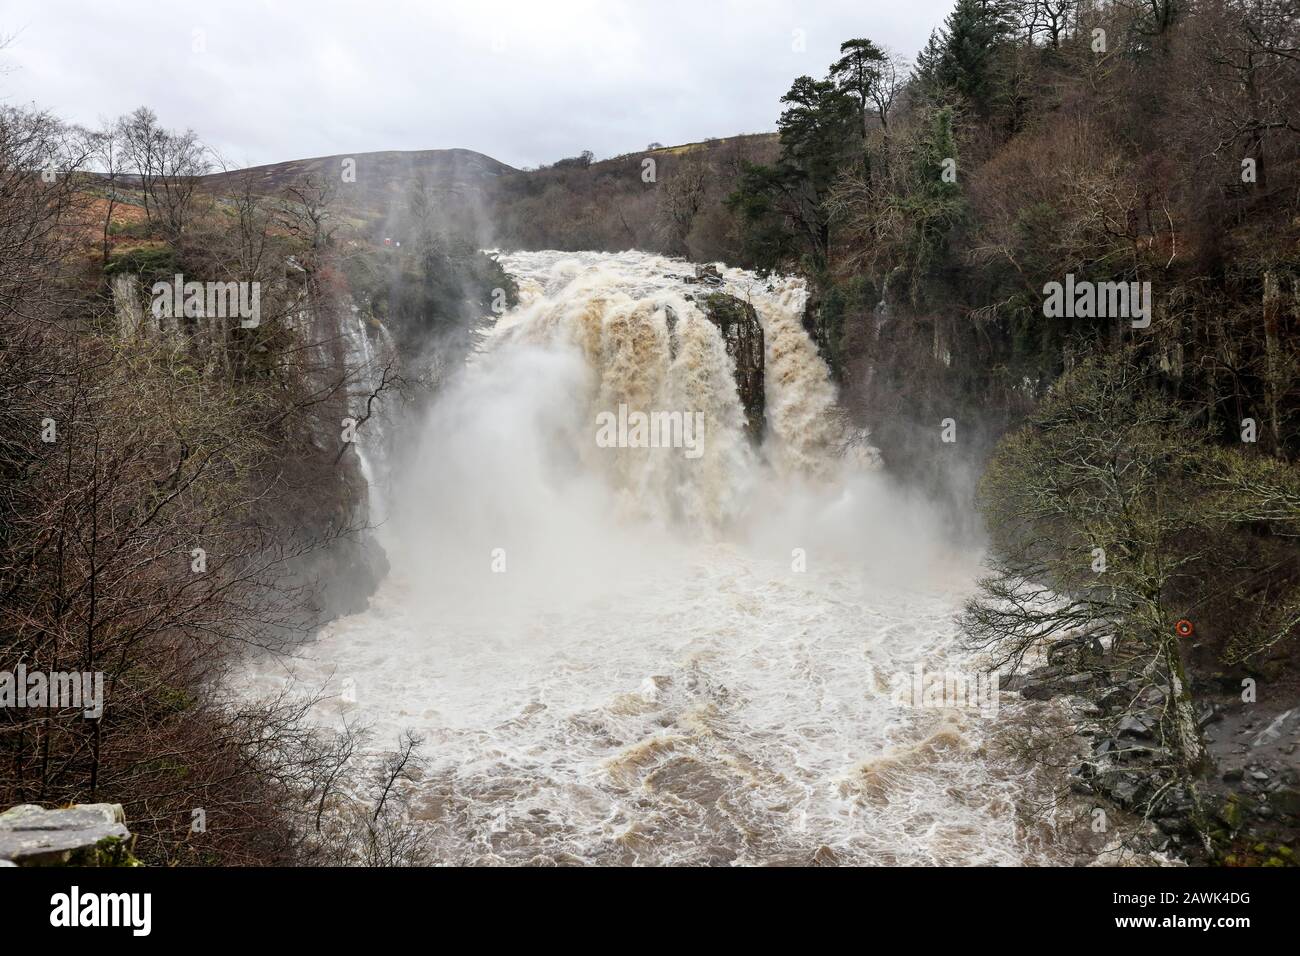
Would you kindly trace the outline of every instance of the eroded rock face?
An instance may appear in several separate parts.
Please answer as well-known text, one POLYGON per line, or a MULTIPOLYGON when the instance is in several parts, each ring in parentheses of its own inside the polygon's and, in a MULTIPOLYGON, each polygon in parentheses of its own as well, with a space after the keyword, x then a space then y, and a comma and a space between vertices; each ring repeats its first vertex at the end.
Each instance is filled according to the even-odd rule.
POLYGON ((125 825, 123 809, 119 804, 100 803, 80 805, 62 809, 48 809, 29 804, 17 805, 0 814, 0 865, 33 866, 67 865, 84 866, 109 866, 136 865, 130 853, 131 834, 125 825))
POLYGON ((761 440, 765 426, 764 357, 764 342, 763 331, 753 306, 733 296, 718 291, 701 296, 697 303, 703 312, 721 331, 728 354, 733 360, 739 396, 747 418, 747 434, 756 443, 761 440))

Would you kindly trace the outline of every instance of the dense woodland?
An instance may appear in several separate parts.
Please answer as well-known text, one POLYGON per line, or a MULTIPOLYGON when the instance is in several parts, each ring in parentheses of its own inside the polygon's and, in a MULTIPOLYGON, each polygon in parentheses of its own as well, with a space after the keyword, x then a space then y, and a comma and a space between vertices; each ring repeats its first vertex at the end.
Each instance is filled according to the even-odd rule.
POLYGON ((464 341, 463 317, 486 315, 493 288, 511 285, 492 260, 430 234, 399 253, 362 242, 362 224, 329 211, 330 189, 308 177, 269 194, 205 187, 213 156, 191 132, 166 130, 146 108, 94 130, 77 129, 38 111, 8 108, 0 113, 0 645, 6 670, 103 672, 106 707, 100 719, 85 719, 78 708, 5 707, 0 712, 0 804, 122 803, 136 839, 134 854, 150 864, 416 863, 393 788, 418 765, 415 740, 370 742, 394 756, 375 771, 374 792, 342 798, 339 788, 366 736, 359 727, 323 735, 303 722, 313 696, 257 701, 229 686, 228 673, 240 652, 299 642, 325 619, 362 608, 384 567, 367 535, 367 493, 353 445, 381 392, 400 405, 430 383, 402 380, 394 351, 421 352, 438 324, 441 344, 464 341), (260 322, 250 327, 199 311, 160 319, 148 290, 175 275, 260 284, 260 322), (377 357, 366 364, 348 341, 354 306, 368 319, 377 357), (393 337, 382 342, 375 330, 381 317, 393 337))
POLYGON ((1300 419, 1300 218, 1300 10, 1288 2, 1111 3, 959 1, 904 78, 890 54, 866 40, 848 41, 825 79, 799 78, 786 96, 778 162, 748 169, 730 200, 758 266, 777 268, 797 262, 818 288, 809 318, 820 344, 887 457, 902 472, 960 499, 965 461, 984 474, 977 496, 991 541, 995 571, 966 615, 969 638, 1005 666, 1040 653, 1086 675, 1110 729, 1138 710, 1157 723, 1147 796, 1131 808, 1148 816, 1182 814, 1190 841, 1209 851, 1229 838, 1200 785, 1208 769, 1197 694, 1247 676, 1287 688, 1300 624, 1300 419), (1043 305, 1048 284, 1068 277, 1096 282, 1151 282, 1153 306, 1149 328, 1118 318, 1049 318, 1043 305), (937 439, 946 418, 958 434, 947 450, 937 439), (1179 620, 1195 628, 1195 644, 1179 634, 1179 620))

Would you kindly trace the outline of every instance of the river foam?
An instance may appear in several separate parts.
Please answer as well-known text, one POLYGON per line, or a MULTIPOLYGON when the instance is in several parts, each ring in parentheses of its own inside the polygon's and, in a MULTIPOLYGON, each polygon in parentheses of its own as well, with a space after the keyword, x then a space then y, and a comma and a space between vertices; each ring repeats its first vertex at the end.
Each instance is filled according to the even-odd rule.
POLYGON ((292 659, 259 663, 251 679, 256 691, 326 690, 312 717, 326 727, 361 717, 380 746, 408 728, 422 734, 428 767, 411 804, 438 861, 450 863, 810 863, 950 864, 1067 862, 1048 778, 1013 752, 1036 717, 1013 698, 996 711, 902 706, 890 689, 899 675, 977 667, 958 647, 955 617, 978 572, 977 558, 954 547, 927 505, 893 484, 835 406, 835 388, 800 322, 803 283, 722 269, 725 290, 754 304, 765 335, 768 434, 757 448, 749 441, 722 338, 695 307, 689 266, 652 255, 537 252, 500 257, 521 288, 521 304, 497 320, 463 374, 447 384, 410 452, 398 458, 382 538, 393 569, 365 612, 331 623, 292 659), (703 455, 696 461, 671 448, 606 448, 595 440, 597 416, 622 404, 632 408, 700 410, 707 420, 703 455))

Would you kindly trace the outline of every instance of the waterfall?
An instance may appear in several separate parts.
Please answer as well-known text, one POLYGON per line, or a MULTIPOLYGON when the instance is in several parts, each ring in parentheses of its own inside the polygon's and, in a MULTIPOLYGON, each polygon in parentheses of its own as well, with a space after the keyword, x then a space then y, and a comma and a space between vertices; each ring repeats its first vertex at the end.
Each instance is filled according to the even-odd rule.
MULTIPOLYGON (((504 267, 521 281, 521 306, 500 320, 481 346, 480 357, 513 347, 570 347, 580 353, 590 375, 590 386, 576 412, 586 421, 624 405, 631 409, 703 413, 706 426, 705 451, 698 461, 670 455, 652 455, 639 448, 603 449, 579 431, 577 452, 590 470, 603 473, 617 490, 627 511, 680 518, 697 525, 717 528, 745 518, 748 493, 766 470, 786 476, 823 477, 836 465, 843 449, 861 440, 839 412, 829 371, 802 327, 801 315, 806 293, 801 279, 777 278, 765 282, 739 269, 721 269, 719 290, 754 305, 765 337, 768 430, 757 453, 746 441, 734 370, 718 329, 698 307, 699 296, 710 290, 684 276, 681 262, 636 252, 616 255, 523 252, 500 257, 504 267)), ((867 468, 875 465, 869 452, 860 460, 867 468)))
MULTIPOLYGON (((463 368, 448 376, 417 433, 403 434, 383 501, 391 572, 364 612, 331 623, 295 656, 252 666, 248 685, 253 693, 326 692, 310 712, 325 727, 360 720, 371 728, 373 762, 408 728, 426 739, 427 772, 405 797, 438 862, 455 863, 1019 863, 1071 861, 1050 769, 1022 762, 1012 744, 1048 718, 1010 698, 997 713, 901 704, 892 689, 915 672, 971 671, 979 665, 958 643, 954 618, 979 572, 976 557, 953 548, 932 509, 884 475, 869 443, 838 409, 834 384, 801 322, 803 283, 722 268, 707 282, 678 261, 641 253, 521 252, 498 257, 520 288, 520 303, 490 324, 463 368), (764 335, 766 428, 756 443, 747 432, 732 359, 702 303, 717 290, 752 304, 764 335), (657 414, 657 426, 638 430, 632 416, 657 414)), ((388 469, 375 419, 358 450, 371 477, 388 469)), ((359 366, 376 366, 372 337, 358 318, 350 336, 359 366)))
POLYGON ((343 320, 343 337, 346 344, 346 367, 352 378, 348 392, 348 412, 359 424, 355 445, 360 469, 369 489, 369 520, 372 525, 381 525, 386 517, 385 505, 389 475, 387 465, 388 460, 383 410, 384 395, 371 400, 381 383, 385 361, 393 355, 391 340, 387 338, 387 331, 377 319, 370 320, 384 350, 383 354, 377 351, 372 341, 367 319, 353 304, 343 320))

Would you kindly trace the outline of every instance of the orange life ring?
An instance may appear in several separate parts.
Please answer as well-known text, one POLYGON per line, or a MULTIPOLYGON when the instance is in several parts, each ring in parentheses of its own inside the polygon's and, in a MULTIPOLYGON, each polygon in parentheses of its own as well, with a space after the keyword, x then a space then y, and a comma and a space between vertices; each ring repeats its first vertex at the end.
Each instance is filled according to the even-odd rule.
POLYGON ((1175 626, 1175 630, 1178 636, 1185 638, 1191 636, 1194 630, 1192 622, 1186 619, 1182 619, 1177 622, 1175 626))

